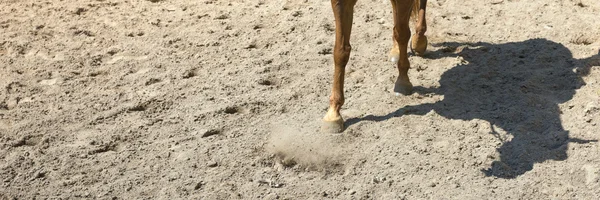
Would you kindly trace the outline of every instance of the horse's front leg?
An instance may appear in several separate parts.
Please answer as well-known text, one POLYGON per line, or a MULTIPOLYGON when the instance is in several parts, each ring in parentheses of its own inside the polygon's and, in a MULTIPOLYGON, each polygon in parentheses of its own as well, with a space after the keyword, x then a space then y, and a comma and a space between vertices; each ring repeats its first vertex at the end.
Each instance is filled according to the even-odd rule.
POLYGON ((343 92, 345 68, 348 62, 351 50, 350 40, 353 18, 353 9, 357 0, 331 0, 333 12, 335 17, 336 31, 334 50, 334 69, 333 82, 329 105, 329 109, 323 119, 322 131, 332 133, 337 133, 342 132, 344 128, 343 125, 344 121, 340 114, 340 110, 344 102, 344 96, 343 92))
POLYGON ((413 86, 410 81, 407 73, 410 67, 407 52, 407 48, 411 33, 409 26, 409 21, 411 14, 411 10, 416 0, 391 0, 394 18, 393 37, 395 46, 391 53, 394 53, 394 48, 397 55, 395 60, 399 73, 398 77, 395 84, 394 91, 397 95, 401 94, 408 95, 412 93, 413 86))

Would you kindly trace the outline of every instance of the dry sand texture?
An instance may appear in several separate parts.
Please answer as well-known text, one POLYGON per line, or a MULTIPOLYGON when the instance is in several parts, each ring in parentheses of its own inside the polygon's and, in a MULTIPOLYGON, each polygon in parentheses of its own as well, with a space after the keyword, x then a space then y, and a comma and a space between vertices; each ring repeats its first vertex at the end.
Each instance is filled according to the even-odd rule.
POLYGON ((177 199, 595 199, 600 198, 600 55, 600 3, 596 0, 430 0, 428 4, 429 50, 425 57, 411 56, 410 76, 416 88, 413 95, 396 97, 391 92, 397 71, 386 59, 391 43, 391 4, 384 0, 361 0, 357 3, 352 38, 353 51, 346 75, 346 103, 342 112, 347 128, 343 134, 319 134, 320 119, 326 112, 332 73, 333 17, 328 0, 130 0, 0 0, 0 199, 61 198, 136 199, 140 198, 177 199))

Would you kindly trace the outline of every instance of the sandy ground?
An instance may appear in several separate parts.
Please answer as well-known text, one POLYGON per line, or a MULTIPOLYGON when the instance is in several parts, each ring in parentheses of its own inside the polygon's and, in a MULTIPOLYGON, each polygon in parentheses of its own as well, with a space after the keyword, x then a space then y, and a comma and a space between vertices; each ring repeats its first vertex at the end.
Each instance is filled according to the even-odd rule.
POLYGON ((411 56, 410 76, 415 87, 414 95, 395 97, 391 91, 398 71, 386 60, 391 44, 391 9, 388 1, 360 0, 356 8, 352 40, 353 50, 346 76, 346 103, 342 112, 347 128, 342 134, 319 133, 320 121, 327 108, 332 73, 333 17, 328 0, 222 0, 132 0, 0 0, 0 199, 57 199, 76 198, 121 199, 532 199, 600 199, 600 3, 596 0, 468 0, 430 0, 428 4, 428 53, 423 57, 411 56))

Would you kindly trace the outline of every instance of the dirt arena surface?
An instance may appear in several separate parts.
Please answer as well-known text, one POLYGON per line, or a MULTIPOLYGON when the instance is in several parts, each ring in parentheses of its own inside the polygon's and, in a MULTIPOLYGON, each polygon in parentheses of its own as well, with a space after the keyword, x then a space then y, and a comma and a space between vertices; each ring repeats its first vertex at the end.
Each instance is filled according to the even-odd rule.
POLYGON ((346 73, 346 103, 342 111, 347 129, 341 134, 320 134, 320 121, 327 109, 333 70, 332 48, 335 28, 329 0, 131 0, 0 0, 0 199, 371 199, 600 199, 600 3, 596 0, 429 0, 427 10, 429 46, 425 57, 411 56, 409 75, 415 88, 411 96, 395 96, 391 91, 398 72, 386 58, 391 45, 392 21, 390 2, 384 0, 359 0, 356 9, 352 39, 353 52, 346 73))

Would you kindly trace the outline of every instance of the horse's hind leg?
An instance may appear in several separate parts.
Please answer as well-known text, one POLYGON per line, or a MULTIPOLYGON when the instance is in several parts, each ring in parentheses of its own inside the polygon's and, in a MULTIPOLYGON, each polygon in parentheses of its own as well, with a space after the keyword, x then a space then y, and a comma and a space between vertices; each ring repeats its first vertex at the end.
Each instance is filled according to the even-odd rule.
MULTIPOLYGON (((411 51, 417 55, 417 56, 421 56, 425 53, 427 45, 427 37, 424 35, 427 30, 426 20, 425 16, 426 12, 426 6, 427 0, 414 0, 411 12, 412 14, 417 20, 415 24, 415 33, 412 37, 412 41, 410 45, 411 51)), ((389 58, 393 63, 397 63, 399 59, 399 55, 400 49, 397 42, 395 40, 393 46, 390 52, 389 58)), ((399 1, 392 0, 392 3, 399 1)))
POLYGON ((413 9, 419 9, 415 11, 413 11, 417 16, 417 22, 415 25, 415 33, 412 37, 411 41, 411 49, 416 55, 420 56, 424 54, 426 50, 427 46, 427 38, 425 35, 426 30, 427 32, 427 27, 425 15, 426 13, 426 6, 427 0, 418 0, 414 3, 419 5, 418 7, 414 5, 413 9))
POLYGON ((395 84, 394 91, 397 94, 402 94, 407 95, 411 93, 413 87, 409 80, 408 74, 407 73, 410 67, 407 52, 408 43, 411 34, 409 26, 409 21, 411 13, 411 8, 415 2, 414 0, 391 0, 393 9, 394 21, 393 36, 395 43, 398 48, 397 52, 398 56, 396 61, 399 72, 399 75, 397 79, 395 84))
POLYGON ((339 132, 343 131, 343 120, 340 114, 340 110, 344 102, 343 86, 344 82, 345 67, 348 62, 351 50, 350 42, 350 38, 353 19, 353 9, 357 0, 331 0, 333 12, 334 12, 336 27, 336 31, 334 51, 334 70, 332 92, 331 92, 329 109, 323 120, 322 131, 327 132, 339 132))

